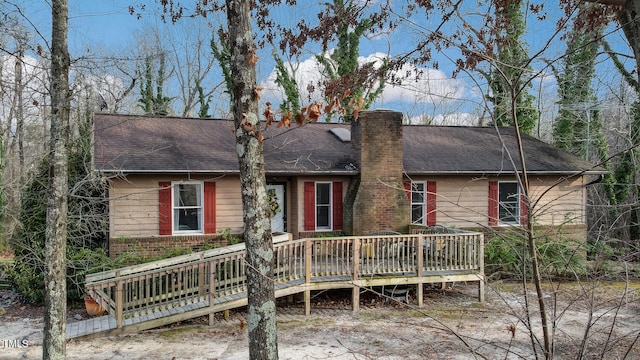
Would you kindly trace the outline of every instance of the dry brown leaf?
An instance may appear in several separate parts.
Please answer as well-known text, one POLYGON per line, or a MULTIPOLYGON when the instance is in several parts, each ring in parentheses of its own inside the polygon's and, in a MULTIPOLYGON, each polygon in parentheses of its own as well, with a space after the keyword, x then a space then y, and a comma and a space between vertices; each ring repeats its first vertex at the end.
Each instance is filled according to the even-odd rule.
POLYGON ((334 104, 333 100, 332 102, 326 105, 324 109, 324 113, 327 114, 331 113, 333 109, 334 104))
POLYGON ((262 86, 255 86, 254 89, 254 95, 258 101, 261 98, 260 91, 264 89, 264 87, 262 86))
POLYGON ((351 95, 351 91, 350 89, 346 89, 344 93, 342 98, 343 100, 350 96, 351 95))
POLYGON ((250 65, 252 66, 256 64, 258 60, 258 57, 255 51, 253 51, 247 54, 247 60, 249 64, 250 65))
POLYGON ((319 118, 321 115, 321 103, 315 103, 311 105, 310 104, 308 111, 308 118, 312 120, 313 122, 317 122, 319 118))
POLYGON ((272 111, 270 107, 267 107, 263 113, 263 114, 265 118, 267 128, 268 127, 275 121, 275 115, 273 111, 272 111))
POLYGON ((352 113, 353 119, 355 121, 357 121, 359 114, 359 109, 354 109, 352 113))
POLYGON ((299 125, 299 126, 304 124, 305 117, 303 113, 298 113, 300 114, 296 114, 295 119, 297 125, 299 125))

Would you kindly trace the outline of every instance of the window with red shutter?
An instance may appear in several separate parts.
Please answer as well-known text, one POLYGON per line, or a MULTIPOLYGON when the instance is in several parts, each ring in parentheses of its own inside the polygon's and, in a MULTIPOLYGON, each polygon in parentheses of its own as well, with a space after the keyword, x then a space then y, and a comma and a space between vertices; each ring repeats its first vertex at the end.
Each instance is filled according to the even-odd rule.
POLYGON ((304 231, 329 230, 343 230, 343 186, 342 182, 304 182, 304 231))
POLYGON ((304 231, 314 231, 315 229, 315 192, 315 182, 305 182, 304 185, 304 231))
POLYGON ((426 193, 426 186, 425 182, 411 182, 409 195, 411 211, 411 223, 418 225, 426 225, 427 223, 426 213, 427 209, 426 202, 427 198, 426 193))
POLYGON ((405 181, 404 184, 405 193, 406 193, 409 203, 411 203, 411 195, 412 189, 411 182, 409 181, 405 181))
POLYGON ((342 190, 342 182, 333 182, 333 200, 332 204, 333 208, 333 230, 343 230, 343 213, 342 190))
POLYGON ((204 197, 203 201, 204 207, 204 234, 216 234, 216 201, 215 182, 204 182, 204 197))
POLYGON ((426 205, 427 217, 427 226, 432 226, 436 225, 437 219, 436 206, 437 202, 436 183, 435 181, 428 181, 427 184, 426 205))
POLYGON ((216 233, 216 203, 215 182, 178 182, 174 184, 170 182, 159 182, 159 235, 171 235, 175 233, 199 233, 212 234, 216 233))
POLYGON ((524 197, 518 183, 514 181, 489 181, 489 206, 488 210, 489 220, 489 226, 506 225, 520 225, 526 223, 527 210, 524 197))
POLYGON ((171 187, 171 182, 159 182, 159 235, 172 235, 172 201, 171 196, 172 192, 171 187))

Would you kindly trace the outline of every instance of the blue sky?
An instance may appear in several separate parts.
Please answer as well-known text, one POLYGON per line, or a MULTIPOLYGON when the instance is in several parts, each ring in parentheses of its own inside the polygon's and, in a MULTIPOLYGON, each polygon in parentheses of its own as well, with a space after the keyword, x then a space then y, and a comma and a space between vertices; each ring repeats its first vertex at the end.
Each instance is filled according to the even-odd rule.
MULTIPOLYGON (((410 116, 419 116, 423 114, 435 119, 458 118, 465 120, 482 115, 482 96, 476 83, 483 80, 475 74, 462 73, 455 79, 451 78, 452 62, 457 54, 453 52, 438 55, 439 69, 433 69, 426 65, 421 68, 425 75, 419 82, 407 80, 402 87, 387 87, 384 96, 374 106, 399 110, 410 116)), ((166 27, 173 26, 162 24, 159 18, 157 7, 152 1, 82 0, 69 0, 70 12, 70 28, 69 39, 72 58, 103 50, 115 52, 133 48, 136 40, 148 24, 153 23, 166 27), (129 3, 148 3, 142 21, 129 14, 129 3)), ((380 58, 389 52, 391 56, 400 54, 412 48, 417 40, 423 37, 425 29, 433 28, 441 20, 436 16, 418 17, 411 19, 415 24, 406 23, 396 32, 388 34, 382 33, 363 41, 361 45, 361 57, 370 60, 380 58)), ((46 0, 27 0, 25 6, 27 16, 47 40, 50 30, 50 8, 46 0)), ((300 2, 296 8, 276 11, 279 22, 290 25, 304 17, 312 21, 319 8, 318 2, 300 2)), ((309 79, 317 78, 318 74, 312 57, 319 47, 309 47, 304 54, 293 62, 292 66, 298 68, 300 87, 304 89, 309 79)), ((555 27, 555 21, 549 19, 531 27, 527 39, 531 53, 537 51, 545 44, 555 27)), ((270 85, 273 63, 270 59, 271 49, 264 49, 258 71, 261 84, 270 85)), ((541 97, 552 104, 555 90, 553 77, 547 77, 533 84, 545 94, 541 97)), ((544 56, 548 58, 562 55, 563 46, 558 38, 544 56)), ((546 2, 551 16, 554 12, 553 2, 546 2)), ((265 91, 266 96, 277 97, 277 91, 265 91)), ((473 9, 466 9, 469 13, 468 20, 473 21, 473 9)), ((414 70, 409 67, 402 70, 414 70)))

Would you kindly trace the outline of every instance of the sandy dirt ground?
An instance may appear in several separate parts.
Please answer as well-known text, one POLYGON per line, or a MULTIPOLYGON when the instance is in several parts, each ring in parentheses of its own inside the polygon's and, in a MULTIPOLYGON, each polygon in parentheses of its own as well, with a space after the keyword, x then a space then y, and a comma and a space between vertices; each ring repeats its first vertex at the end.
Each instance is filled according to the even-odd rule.
MULTIPOLYGON (((527 325, 524 295, 520 285, 495 283, 488 287, 485 303, 477 303, 475 296, 476 287, 458 284, 446 289, 428 289, 425 293, 425 306, 419 310, 415 306, 415 298, 410 299, 413 305, 386 301, 383 297, 369 292, 361 294, 361 311, 355 313, 350 310, 350 292, 336 291, 315 294, 311 316, 305 316, 302 304, 281 302, 278 308, 278 343, 279 359, 536 359, 527 325)), ((640 334, 640 283, 633 283, 628 287, 621 283, 587 284, 570 283, 549 290, 549 296, 545 299, 556 322, 555 338, 555 359, 576 359, 583 350, 585 359, 640 359, 640 345, 637 338, 640 334)), ((213 327, 206 326, 204 318, 129 335, 68 340, 67 359, 249 359, 247 331, 242 310, 237 310, 226 320, 221 316, 213 327)), ((0 359, 42 359, 42 308, 23 304, 15 294, 9 291, 0 291, 0 359)), ((82 309, 72 308, 69 312, 69 322, 85 317, 82 309)), ((527 292, 531 312, 537 309, 533 288, 527 292)), ((541 340, 539 316, 533 316, 531 324, 541 340)))

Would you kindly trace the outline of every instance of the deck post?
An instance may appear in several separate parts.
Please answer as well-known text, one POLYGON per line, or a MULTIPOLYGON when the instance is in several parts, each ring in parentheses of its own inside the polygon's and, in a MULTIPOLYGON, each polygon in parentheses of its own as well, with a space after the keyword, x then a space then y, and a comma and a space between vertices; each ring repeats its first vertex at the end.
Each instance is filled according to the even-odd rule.
POLYGON ((312 246, 311 239, 307 238, 305 242, 305 288, 304 292, 305 308, 305 314, 306 316, 310 315, 311 311, 311 294, 310 290, 311 282, 311 268, 312 246))
POLYGON ((357 238, 353 238, 353 244, 352 248, 353 260, 352 281, 353 285, 352 292, 352 303, 353 311, 355 312, 359 311, 360 295, 360 288, 358 279, 359 277, 359 270, 360 246, 360 238, 355 237, 357 238))
POLYGON ((417 297, 418 307, 423 307, 424 290, 423 281, 424 256, 424 248, 425 242, 424 235, 420 234, 417 240, 418 243, 416 247, 417 251, 417 274, 418 280, 417 285, 417 292, 416 290, 417 297))
POLYGON ((215 294, 215 265, 213 260, 208 262, 209 287, 208 296, 208 304, 210 309, 208 322, 209 326, 213 326, 215 322, 215 313, 213 310, 215 297, 214 292, 215 294))
MULTIPOLYGON (((116 283, 116 315, 115 313, 117 329, 123 328, 123 306, 124 300, 123 302, 124 290, 124 284, 122 280, 118 280, 116 283)), ((119 273, 115 276, 119 277, 119 273)))
POLYGON ((198 301, 202 300, 202 297, 206 296, 205 295, 205 285, 206 265, 204 261, 204 253, 202 253, 200 257, 200 258, 198 266, 198 294, 199 298, 198 301))
POLYGON ((482 303, 485 299, 485 290, 484 285, 485 281, 484 266, 484 234, 478 234, 478 258, 479 274, 478 297, 478 301, 482 303))

